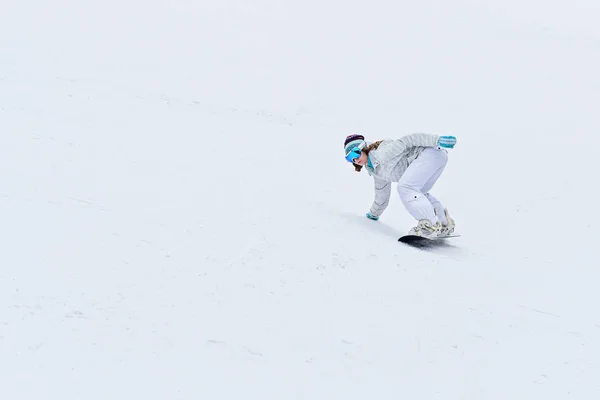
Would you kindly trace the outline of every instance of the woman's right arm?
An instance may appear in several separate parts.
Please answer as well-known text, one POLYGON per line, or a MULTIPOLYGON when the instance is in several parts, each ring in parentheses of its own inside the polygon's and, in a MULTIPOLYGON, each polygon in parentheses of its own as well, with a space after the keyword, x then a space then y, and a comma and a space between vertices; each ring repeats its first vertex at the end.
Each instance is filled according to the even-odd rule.
POLYGON ((384 181, 374 178, 374 184, 375 198, 370 210, 370 214, 374 217, 377 218, 384 212, 388 205, 390 200, 391 188, 391 182, 384 181))

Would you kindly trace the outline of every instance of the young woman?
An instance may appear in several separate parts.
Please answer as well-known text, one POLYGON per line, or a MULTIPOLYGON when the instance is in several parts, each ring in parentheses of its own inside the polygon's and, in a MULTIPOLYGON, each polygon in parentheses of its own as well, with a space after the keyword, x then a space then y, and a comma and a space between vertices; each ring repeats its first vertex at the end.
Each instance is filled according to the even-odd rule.
POLYGON ((397 182, 398 193, 407 211, 419 222, 408 233, 429 238, 448 235, 454 232, 455 225, 446 208, 429 192, 443 171, 447 163, 447 149, 454 147, 457 139, 453 136, 441 136, 423 133, 413 133, 400 138, 367 143, 363 135, 349 135, 344 142, 344 148, 347 161, 353 164, 358 173, 364 167, 374 179, 375 198, 370 210, 365 216, 377 221, 389 204, 392 182, 397 182))

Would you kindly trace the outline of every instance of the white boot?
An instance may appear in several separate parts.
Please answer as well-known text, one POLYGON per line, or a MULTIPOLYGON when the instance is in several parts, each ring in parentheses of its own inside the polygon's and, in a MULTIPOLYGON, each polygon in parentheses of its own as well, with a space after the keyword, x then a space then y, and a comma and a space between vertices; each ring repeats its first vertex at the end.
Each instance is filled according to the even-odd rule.
POLYGON ((447 209, 444 209, 445 216, 447 221, 447 225, 443 225, 441 229, 440 236, 447 236, 452 235, 455 229, 455 223, 453 219, 450 216, 447 209))
POLYGON ((408 234, 410 235, 414 235, 429 238, 434 238, 440 235, 442 228, 442 224, 438 221, 434 226, 430 221, 426 219, 421 219, 418 223, 416 227, 411 228, 408 234))

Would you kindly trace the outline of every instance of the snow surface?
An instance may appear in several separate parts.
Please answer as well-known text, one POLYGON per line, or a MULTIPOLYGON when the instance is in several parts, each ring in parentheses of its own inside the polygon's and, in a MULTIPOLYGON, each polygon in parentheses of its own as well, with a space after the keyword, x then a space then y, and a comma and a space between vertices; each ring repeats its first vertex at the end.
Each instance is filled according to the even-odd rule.
POLYGON ((596 1, 385 1, 165 0, 143 1, 7 0, 0 14, 0 399, 470 399, 600 399, 600 270, 597 160, 600 125, 600 4, 596 1), (447 204, 463 236, 431 251, 413 249, 396 240, 414 224, 393 191, 391 205, 378 223, 364 218, 373 198, 372 182, 366 173, 356 174, 341 156, 344 136, 360 131, 372 141, 418 131, 458 136, 446 171, 432 192, 447 204))

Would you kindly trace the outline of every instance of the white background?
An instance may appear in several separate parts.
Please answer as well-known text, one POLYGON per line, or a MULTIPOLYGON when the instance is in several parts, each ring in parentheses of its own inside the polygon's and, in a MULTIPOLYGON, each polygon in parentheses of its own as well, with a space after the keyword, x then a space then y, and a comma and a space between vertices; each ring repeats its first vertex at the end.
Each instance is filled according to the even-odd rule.
POLYGON ((0 399, 469 399, 595 399, 600 397, 600 342, 597 159, 600 95, 600 8, 597 1, 386 1, 152 0, 88 2, 83 1, 4 1, 0 15, 0 399), (351 133, 363 133, 371 142, 418 131, 458 136, 447 169, 432 191, 448 207, 462 236, 427 252, 396 242, 414 224, 393 189, 391 204, 378 223, 365 219, 374 191, 367 173, 356 174, 343 158, 343 139, 351 133))

